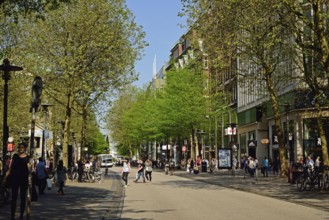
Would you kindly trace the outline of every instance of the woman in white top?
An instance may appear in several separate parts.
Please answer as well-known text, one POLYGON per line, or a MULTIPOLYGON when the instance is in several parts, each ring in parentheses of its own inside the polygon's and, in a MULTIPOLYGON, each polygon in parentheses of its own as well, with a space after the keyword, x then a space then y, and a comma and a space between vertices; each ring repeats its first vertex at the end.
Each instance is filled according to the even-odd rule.
POLYGON ((128 176, 131 169, 130 166, 129 159, 126 158, 123 164, 123 167, 121 172, 122 176, 122 179, 125 183, 124 187, 127 187, 128 183, 128 176))

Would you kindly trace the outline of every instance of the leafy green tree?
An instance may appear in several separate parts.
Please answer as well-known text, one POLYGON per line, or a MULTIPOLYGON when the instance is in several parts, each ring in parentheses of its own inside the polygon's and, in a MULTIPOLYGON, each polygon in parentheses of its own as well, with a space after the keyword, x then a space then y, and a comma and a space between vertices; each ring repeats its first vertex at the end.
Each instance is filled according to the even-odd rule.
POLYGON ((132 157, 134 149, 132 148, 133 142, 130 138, 128 129, 130 125, 125 123, 124 119, 126 113, 132 106, 136 98, 135 96, 137 92, 137 88, 132 86, 126 86, 118 95, 117 100, 113 101, 112 105, 108 113, 107 119, 107 124, 111 139, 119 147, 119 151, 123 152, 129 151, 129 156, 132 157))
POLYGON ((45 12, 45 19, 34 22, 26 21, 21 23, 22 32, 20 48, 17 48, 26 69, 32 73, 36 73, 42 77, 45 83, 45 93, 49 97, 65 107, 65 118, 63 152, 65 164, 67 162, 67 148, 71 119, 74 103, 82 100, 83 105, 90 106, 93 99, 97 99, 99 94, 125 84, 131 74, 135 61, 144 45, 143 39, 144 35, 139 26, 134 23, 133 16, 122 0, 101 1, 97 0, 92 2, 85 0, 78 1, 72 1, 72 4, 62 4, 57 9, 45 12), (58 99, 63 94, 66 99, 58 99))
POLYGON ((280 2, 270 2, 261 0, 247 1, 242 0, 218 1, 199 1, 181 0, 185 7, 185 12, 193 23, 193 26, 198 34, 199 38, 203 40, 204 48, 204 53, 207 53, 209 58, 211 67, 223 74, 231 68, 238 71, 237 77, 241 79, 238 83, 243 87, 248 86, 247 93, 256 95, 262 98, 267 94, 272 104, 277 134, 279 139, 279 148, 282 174, 286 174, 287 168, 286 151, 280 113, 279 91, 290 83, 292 83, 292 69, 285 68, 290 61, 289 58, 292 48, 289 39, 291 39, 279 21, 280 2), (239 68, 235 63, 238 59, 239 64, 239 68))
POLYGON ((296 45, 296 57, 295 61, 296 65, 300 67, 300 70, 303 74, 302 81, 306 83, 314 96, 314 104, 316 111, 317 125, 318 125, 321 141, 323 161, 325 165, 329 165, 328 145, 324 128, 323 115, 323 107, 327 107, 329 102, 328 75, 329 77, 329 44, 328 1, 324 0, 313 1, 311 0, 300 1, 288 0, 284 0, 282 4, 284 9, 280 11, 280 16, 282 24, 286 29, 286 32, 290 33, 296 45))
MULTIPOLYGON (((205 88, 205 77, 201 69, 197 67, 196 68, 173 70, 166 73, 166 85, 163 91, 157 99, 158 115, 158 125, 162 133, 166 135, 166 138, 190 137, 196 130, 201 128, 203 123, 206 119, 206 108, 204 88, 205 88)), ((198 152, 197 148, 194 152, 198 152)), ((197 155, 191 155, 194 157, 197 155)))

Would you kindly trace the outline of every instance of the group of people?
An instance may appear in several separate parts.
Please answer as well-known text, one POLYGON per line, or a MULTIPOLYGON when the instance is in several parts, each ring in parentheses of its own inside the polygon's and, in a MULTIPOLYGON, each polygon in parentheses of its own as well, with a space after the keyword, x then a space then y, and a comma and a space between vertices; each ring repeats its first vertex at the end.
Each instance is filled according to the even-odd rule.
MULTIPOLYGON (((145 184, 146 180, 150 182, 152 181, 152 170, 153 164, 152 160, 148 159, 144 161, 142 160, 138 160, 138 163, 136 176, 133 182, 137 183, 138 182, 141 177, 142 179, 145 184)), ((123 163, 123 166, 121 171, 122 179, 124 182, 124 187, 127 187, 128 185, 128 178, 129 174, 131 171, 131 166, 128 158, 126 158, 123 163)))
POLYGON ((54 174, 56 177, 56 183, 59 187, 57 193, 64 196, 63 188, 66 177, 67 170, 62 161, 60 160, 57 167, 54 172, 52 167, 46 165, 43 158, 39 158, 39 162, 35 164, 33 159, 29 157, 26 151, 28 146, 24 143, 18 144, 17 153, 14 153, 11 158, 9 164, 3 183, 2 182, 3 186, 10 186, 12 198, 11 199, 11 219, 15 219, 17 202, 18 192, 20 193, 20 219, 23 219, 26 204, 28 185, 28 179, 30 171, 33 177, 35 175, 35 184, 38 185, 38 189, 39 195, 43 195, 47 184, 47 180, 50 174, 54 174))

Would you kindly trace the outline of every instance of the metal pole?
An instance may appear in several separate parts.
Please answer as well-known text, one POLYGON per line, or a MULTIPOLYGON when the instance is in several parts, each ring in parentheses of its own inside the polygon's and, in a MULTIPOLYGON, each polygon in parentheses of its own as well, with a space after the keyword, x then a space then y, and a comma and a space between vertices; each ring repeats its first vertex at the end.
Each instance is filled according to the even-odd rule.
MULTIPOLYGON (((3 160, 5 163, 7 153, 7 149, 8 131, 7 119, 8 115, 8 82, 10 78, 9 71, 4 71, 2 79, 3 77, 4 81, 4 94, 3 119, 3 160)), ((2 166, 4 167, 4 174, 6 166, 2 166)))
POLYGON ((215 116, 215 157, 217 160, 218 156, 218 151, 217 153, 218 149, 217 151, 218 147, 218 132, 217 134, 218 130, 218 124, 217 113, 215 116))
MULTIPOLYGON (((2 77, 4 81, 4 97, 3 120, 3 161, 5 161, 7 152, 7 143, 9 134, 8 124, 7 126, 8 106, 8 82, 10 78, 10 71, 20 71, 24 68, 16 66, 14 66, 10 65, 10 61, 8 59, 4 59, 2 65, 0 65, 0 70, 4 71, 2 77)), ((3 166, 3 174, 5 174, 6 170, 6 166, 3 166)))
POLYGON ((35 128, 35 108, 32 108, 32 117, 31 126, 30 145, 30 157, 31 157, 30 161, 30 165, 28 181, 28 187, 27 202, 26 213, 26 219, 29 220, 30 220, 31 206, 32 188, 32 170, 34 162, 35 161, 31 162, 33 159, 34 144, 35 128))
POLYGON ((286 144, 286 149, 287 153, 288 165, 290 164, 290 155, 289 140, 289 119, 288 115, 289 109, 289 104, 285 104, 286 118, 286 139, 287 137, 286 144))

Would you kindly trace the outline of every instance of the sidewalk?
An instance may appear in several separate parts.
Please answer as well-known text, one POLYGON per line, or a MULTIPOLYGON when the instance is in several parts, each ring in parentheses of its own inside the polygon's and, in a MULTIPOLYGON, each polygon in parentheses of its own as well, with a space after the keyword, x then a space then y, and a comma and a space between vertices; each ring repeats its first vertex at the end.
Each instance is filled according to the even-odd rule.
MULTIPOLYGON (((46 190, 45 195, 38 195, 38 202, 32 202, 31 213, 31 220, 48 219, 55 220, 84 219, 88 220, 97 219, 118 219, 118 217, 121 213, 122 207, 122 197, 123 189, 122 191, 121 181, 117 181, 118 176, 110 171, 106 178, 99 183, 82 183, 67 181, 67 185, 64 187, 65 197, 57 194, 58 187, 54 186, 51 190, 46 190)), ((10 204, 7 204, 0 208, 0 219, 5 220, 10 219, 10 204)), ((19 217, 19 199, 17 202, 16 219, 19 217)))
POLYGON ((324 210, 329 212, 329 191, 323 191, 319 192, 314 190, 307 192, 308 191, 299 192, 295 184, 289 184, 287 178, 283 178, 278 175, 269 174, 269 177, 264 177, 259 173, 258 178, 251 178, 248 174, 244 180, 244 173, 241 169, 236 172, 236 176, 232 176, 230 171, 225 170, 221 170, 217 173, 214 174, 210 173, 202 172, 198 174, 190 174, 185 171, 181 170, 175 170, 174 175, 180 176, 186 178, 194 179, 198 181, 218 185, 244 191, 275 198, 291 202, 305 205, 310 206, 324 210))

